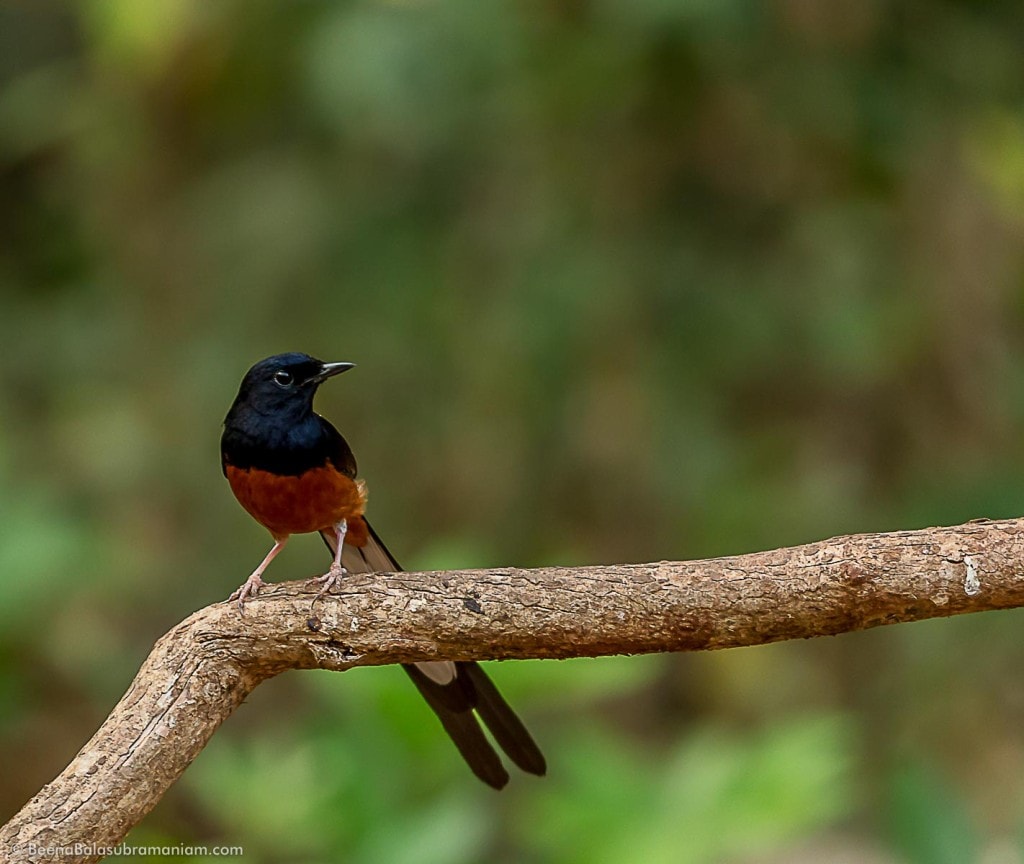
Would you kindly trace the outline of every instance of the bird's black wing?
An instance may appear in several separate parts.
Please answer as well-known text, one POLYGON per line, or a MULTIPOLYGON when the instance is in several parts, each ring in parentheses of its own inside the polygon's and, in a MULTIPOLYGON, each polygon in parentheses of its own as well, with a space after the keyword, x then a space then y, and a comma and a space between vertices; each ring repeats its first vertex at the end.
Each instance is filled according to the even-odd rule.
POLYGON ((357 464, 353 452, 345 439, 332 424, 320 415, 315 415, 319 423, 325 446, 323 448, 334 467, 346 475, 354 479, 357 474, 357 464))

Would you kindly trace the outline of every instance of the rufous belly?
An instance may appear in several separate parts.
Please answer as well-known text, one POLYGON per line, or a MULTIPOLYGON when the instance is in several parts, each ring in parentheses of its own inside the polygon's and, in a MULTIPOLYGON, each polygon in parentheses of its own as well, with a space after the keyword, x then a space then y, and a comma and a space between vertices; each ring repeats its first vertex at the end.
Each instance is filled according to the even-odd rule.
POLYGON ((360 532, 367 496, 365 483, 341 473, 329 463, 324 467, 312 469, 296 476, 280 475, 254 468, 241 469, 228 465, 225 472, 232 491, 242 506, 277 539, 295 533, 307 533, 331 528, 343 519, 353 523, 350 542, 356 546, 361 538, 365 543, 365 531, 360 532))

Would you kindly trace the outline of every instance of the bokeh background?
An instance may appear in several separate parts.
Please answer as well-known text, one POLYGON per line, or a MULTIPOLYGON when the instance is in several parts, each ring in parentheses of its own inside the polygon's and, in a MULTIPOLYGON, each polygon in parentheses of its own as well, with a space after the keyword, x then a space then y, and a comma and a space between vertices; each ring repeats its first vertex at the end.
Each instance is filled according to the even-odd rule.
MULTIPOLYGON (((358 362, 358 370, 323 389, 317 405, 346 432, 370 484, 372 521, 403 563, 418 568, 646 561, 739 553, 864 531, 911 528, 1024 513, 1024 7, 1017 3, 670 0, 259 2, 186 0, 2 3, 0 8, 0 819, 5 819, 67 763, 121 695, 156 638, 194 609, 225 597, 266 553, 268 538, 234 502, 218 469, 219 422, 252 361, 285 349, 358 362)), ((474 781, 398 669, 287 674, 260 687, 130 838, 130 843, 243 844, 247 862, 778 864, 785 862, 1004 864, 1024 861, 1024 617, 1008 612, 889 628, 837 638, 697 655, 500 664, 491 670, 551 757, 547 780, 518 776, 500 796, 474 781)), ((302 538, 274 563, 272 580, 306 578, 326 566, 319 539, 302 538)))

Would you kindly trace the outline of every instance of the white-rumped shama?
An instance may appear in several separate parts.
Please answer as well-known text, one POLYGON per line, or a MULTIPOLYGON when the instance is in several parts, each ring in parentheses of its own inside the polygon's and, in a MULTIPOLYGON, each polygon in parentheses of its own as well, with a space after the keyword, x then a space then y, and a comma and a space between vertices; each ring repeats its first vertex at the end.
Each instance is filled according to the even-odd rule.
MULTIPOLYGON (((249 578, 230 596, 240 607, 264 585, 262 574, 292 534, 320 532, 334 558, 328 573, 311 581, 322 585, 318 598, 337 584, 346 572, 396 572, 402 569, 365 519, 366 485, 357 478, 356 461, 345 439, 330 422, 312 411, 316 389, 325 379, 353 368, 352 362, 326 363, 300 352, 271 356, 250 368, 226 417, 221 447, 223 471, 239 503, 273 535, 274 546, 249 578)), ((431 661, 403 666, 474 773, 487 784, 500 790, 509 779, 501 760, 480 726, 481 719, 505 754, 526 773, 545 775, 545 759, 525 727, 476 662, 431 661)))

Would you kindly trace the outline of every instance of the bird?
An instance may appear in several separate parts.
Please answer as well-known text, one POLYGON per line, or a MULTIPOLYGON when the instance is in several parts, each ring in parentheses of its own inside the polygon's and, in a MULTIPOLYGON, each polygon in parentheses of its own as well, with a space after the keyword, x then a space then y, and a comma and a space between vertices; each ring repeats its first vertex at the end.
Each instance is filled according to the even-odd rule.
MULTIPOLYGON (((314 397, 321 383, 356 366, 350 362, 324 362, 304 353, 291 351, 258 361, 245 373, 237 395, 225 418, 221 443, 222 470, 237 501, 273 537, 273 547, 244 583, 229 596, 243 615, 245 602, 259 593, 264 572, 293 534, 319 532, 331 553, 332 562, 326 573, 308 581, 321 587, 314 603, 342 581, 347 573, 397 572, 402 569, 366 519, 367 485, 357 477, 357 462, 346 440, 330 422, 313 411, 314 397)), ((438 660, 402 665, 474 774, 496 790, 506 786, 510 775, 481 726, 481 720, 505 755, 523 771, 542 777, 546 772, 546 761, 536 742, 481 667, 475 662, 438 660)))

